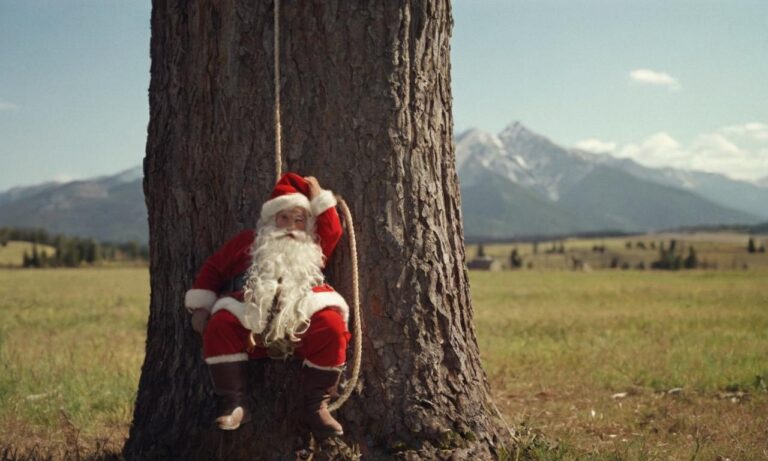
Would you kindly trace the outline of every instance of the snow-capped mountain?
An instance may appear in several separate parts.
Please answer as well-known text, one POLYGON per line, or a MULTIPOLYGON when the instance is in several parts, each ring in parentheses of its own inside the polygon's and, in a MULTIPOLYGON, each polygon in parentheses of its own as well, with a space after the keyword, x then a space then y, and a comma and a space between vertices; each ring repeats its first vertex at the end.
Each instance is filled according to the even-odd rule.
POLYGON ((514 234, 555 234, 608 229, 630 231, 641 231, 704 224, 753 223, 768 216, 768 190, 746 182, 732 180, 722 175, 669 169, 655 169, 644 167, 631 160, 562 147, 517 122, 510 125, 496 136, 474 128, 456 137, 457 166, 461 182, 466 235, 502 237, 514 234))

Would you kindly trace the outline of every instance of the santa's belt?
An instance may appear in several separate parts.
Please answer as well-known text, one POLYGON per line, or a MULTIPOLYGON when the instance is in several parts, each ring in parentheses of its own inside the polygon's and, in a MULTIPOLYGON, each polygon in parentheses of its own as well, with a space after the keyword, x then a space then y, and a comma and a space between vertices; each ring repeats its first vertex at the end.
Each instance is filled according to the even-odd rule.
POLYGON ((228 281, 221 291, 221 292, 226 293, 230 293, 237 292, 243 290, 245 285, 246 273, 244 272, 239 274, 233 278, 228 281))

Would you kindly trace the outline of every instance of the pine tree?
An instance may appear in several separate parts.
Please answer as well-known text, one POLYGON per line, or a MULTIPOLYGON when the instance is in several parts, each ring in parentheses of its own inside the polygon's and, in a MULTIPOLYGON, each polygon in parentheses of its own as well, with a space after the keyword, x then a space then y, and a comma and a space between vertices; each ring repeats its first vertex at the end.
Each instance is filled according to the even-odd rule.
POLYGON ((753 237, 750 237, 748 241, 747 249, 748 253, 754 253, 757 251, 756 248, 755 242, 753 237))
POLYGON ((698 267, 698 260, 696 252, 692 244, 689 248, 689 252, 687 256, 684 261, 684 267, 687 269, 694 269, 698 267))
POLYGON ((522 265, 522 258, 519 256, 517 248, 513 248, 510 254, 510 267, 513 268, 520 268, 522 265))
MULTIPOLYGON (((322 184, 345 197, 354 215, 364 297, 365 350, 359 385, 339 413, 347 441, 358 445, 368 459, 434 460, 438 459, 497 460, 507 437, 490 404, 490 390, 479 356, 464 262, 464 247, 453 141, 449 60, 451 19, 451 2, 429 0, 417 2, 281 1, 283 34, 277 57, 282 57, 283 136, 284 170, 319 175, 322 184)), ((255 224, 262 201, 274 185, 272 2, 152 2, 150 109, 144 183, 152 248, 150 276, 151 290, 146 346, 130 432, 122 455, 127 461, 161 459, 295 460, 296 427, 287 420, 288 410, 297 404, 293 375, 299 364, 268 361, 255 367, 251 394, 258 402, 253 422, 224 435, 207 419, 213 412, 209 378, 199 354, 200 342, 179 305, 196 269, 215 248, 236 232, 255 224)), ((332 280, 343 294, 350 258, 343 250, 331 261, 332 280)))
POLYGON ((33 244, 32 254, 31 258, 30 263, 32 267, 40 268, 41 266, 41 262, 38 250, 37 243, 33 244))

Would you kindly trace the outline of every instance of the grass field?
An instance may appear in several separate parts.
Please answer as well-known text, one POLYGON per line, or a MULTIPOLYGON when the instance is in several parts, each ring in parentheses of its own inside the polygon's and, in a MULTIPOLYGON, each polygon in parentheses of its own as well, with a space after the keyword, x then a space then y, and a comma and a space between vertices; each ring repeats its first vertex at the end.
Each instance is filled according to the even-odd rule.
POLYGON ((144 351, 149 287, 148 271, 144 268, 129 269, 58 269, 0 270, 0 418, 0 444, 26 450, 36 446, 58 455, 71 446, 75 436, 89 451, 101 446, 118 449, 127 434, 144 351))
POLYGON ((667 273, 652 271, 548 272, 520 271, 516 272, 474 272, 471 277, 476 325, 484 364, 500 407, 514 425, 528 425, 561 442, 572 459, 581 459, 592 453, 595 459, 768 459, 768 308, 767 271, 728 272, 702 271, 667 273))
MULTIPOLYGON (((508 422, 523 430, 523 442, 530 445, 532 434, 540 432, 551 444, 533 459, 702 459, 768 459, 768 291, 765 287, 768 272, 757 270, 668 272, 646 271, 611 271, 579 272, 531 271, 470 273, 477 331, 484 363, 496 401, 508 422)), ((84 453, 101 450, 118 451, 127 433, 143 355, 149 288, 146 268, 120 269, 0 270, 0 439, 0 449, 12 447, 22 453, 35 447, 56 457, 78 445, 84 453)))

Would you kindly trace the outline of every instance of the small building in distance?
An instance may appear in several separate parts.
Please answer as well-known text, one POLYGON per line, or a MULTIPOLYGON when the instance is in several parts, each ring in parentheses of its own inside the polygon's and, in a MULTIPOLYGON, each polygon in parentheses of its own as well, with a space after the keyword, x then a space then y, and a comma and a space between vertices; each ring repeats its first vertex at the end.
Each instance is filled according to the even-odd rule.
POLYGON ((473 270, 479 270, 494 271, 501 270, 502 266, 501 262, 500 262, 489 256, 478 256, 469 261, 467 264, 468 269, 473 270))

